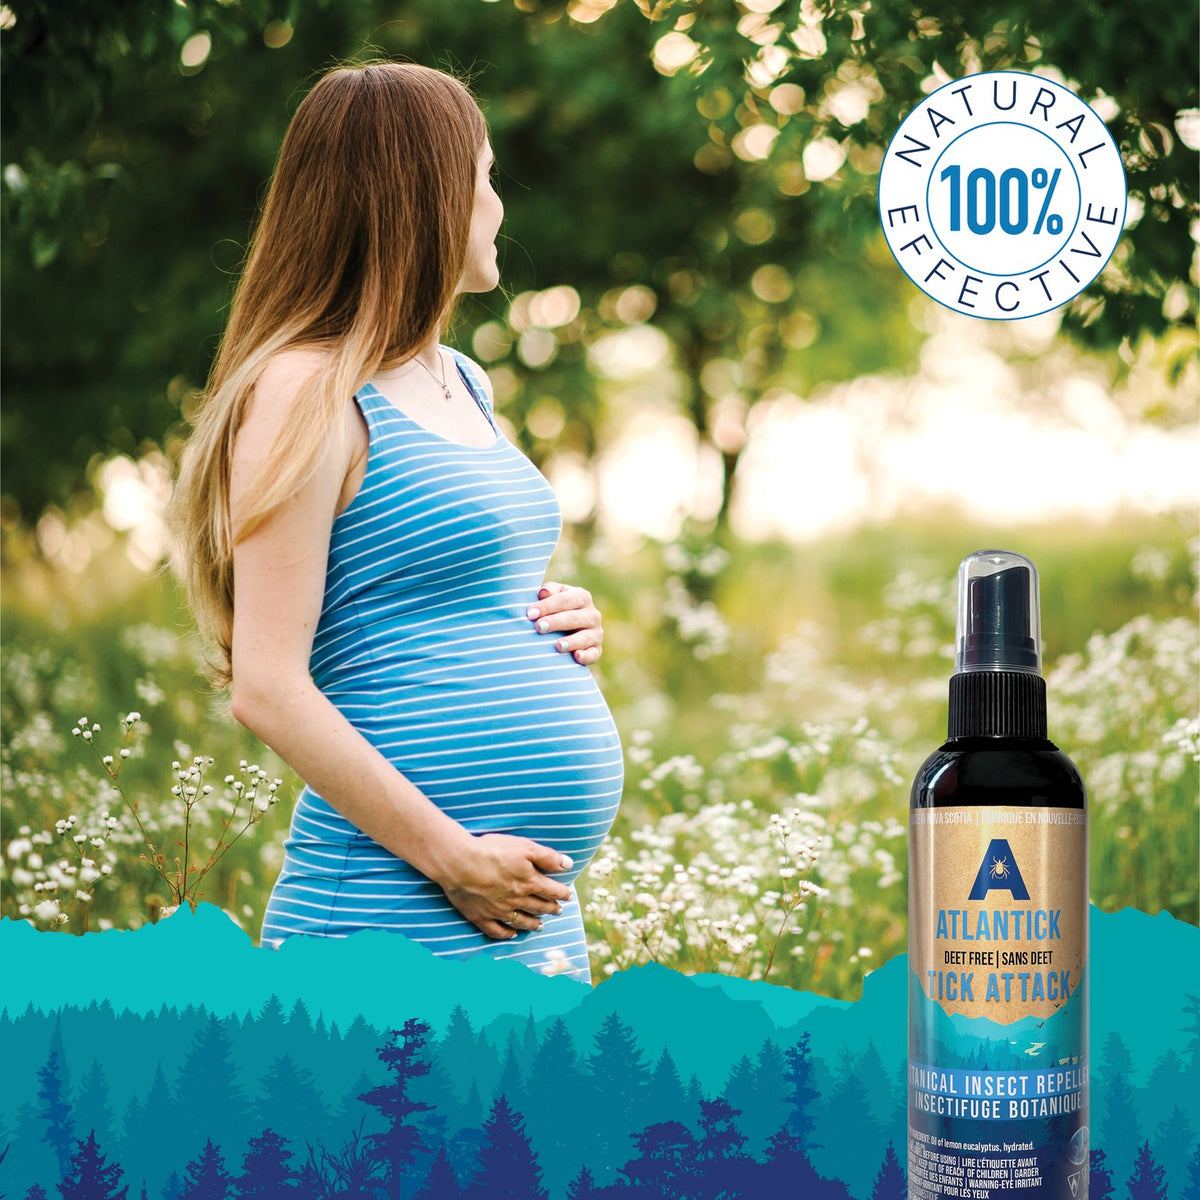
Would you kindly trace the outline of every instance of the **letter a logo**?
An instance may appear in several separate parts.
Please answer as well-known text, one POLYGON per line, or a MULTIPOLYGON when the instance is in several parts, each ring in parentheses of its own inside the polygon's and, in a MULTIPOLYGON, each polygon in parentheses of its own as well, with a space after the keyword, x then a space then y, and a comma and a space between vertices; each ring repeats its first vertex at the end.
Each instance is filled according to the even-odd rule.
POLYGON ((1007 839, 993 839, 988 847, 967 900, 985 900, 990 890, 1008 890, 1013 900, 1026 900, 1030 898, 1007 839))

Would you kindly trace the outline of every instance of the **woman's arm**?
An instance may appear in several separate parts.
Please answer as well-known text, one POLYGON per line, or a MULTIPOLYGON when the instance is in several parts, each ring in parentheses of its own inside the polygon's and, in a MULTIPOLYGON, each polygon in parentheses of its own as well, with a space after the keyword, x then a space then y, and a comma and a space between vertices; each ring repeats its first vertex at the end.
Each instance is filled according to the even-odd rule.
MULTIPOLYGON (((512 938, 515 929, 538 928, 537 914, 556 912, 571 890, 543 873, 568 869, 570 858, 528 839, 497 834, 474 836, 441 810, 386 760, 313 684, 308 665, 323 599, 330 534, 349 463, 367 435, 355 405, 348 404, 345 450, 339 454, 333 437, 306 485, 234 548, 233 703, 234 717, 275 750, 310 787, 371 838, 441 885, 456 908, 483 932, 492 938, 512 938)), ((265 370, 236 440, 231 479, 233 517, 283 421, 294 419, 294 397, 316 367, 312 356, 283 355, 265 370)))

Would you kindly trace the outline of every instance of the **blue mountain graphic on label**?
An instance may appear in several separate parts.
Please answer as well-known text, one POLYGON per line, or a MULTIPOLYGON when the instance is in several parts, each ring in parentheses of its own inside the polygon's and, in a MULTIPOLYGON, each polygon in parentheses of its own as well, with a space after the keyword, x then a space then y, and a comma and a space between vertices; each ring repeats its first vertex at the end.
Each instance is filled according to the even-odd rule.
POLYGON ((1009 891, 1013 900, 1029 900, 1029 894, 1007 839, 993 839, 989 844, 967 900, 984 900, 991 890, 1009 891))

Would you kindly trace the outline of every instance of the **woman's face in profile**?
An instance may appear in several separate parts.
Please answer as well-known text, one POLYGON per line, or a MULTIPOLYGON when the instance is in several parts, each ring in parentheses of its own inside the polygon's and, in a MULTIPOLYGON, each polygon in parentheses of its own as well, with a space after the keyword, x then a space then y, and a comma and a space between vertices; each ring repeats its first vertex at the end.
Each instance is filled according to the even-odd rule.
POLYGON ((491 183, 491 173, 494 157, 490 141, 486 140, 477 161, 475 198, 470 229, 467 261, 459 288, 461 292, 488 292, 499 284, 499 273, 495 240, 503 219, 503 204, 491 183))

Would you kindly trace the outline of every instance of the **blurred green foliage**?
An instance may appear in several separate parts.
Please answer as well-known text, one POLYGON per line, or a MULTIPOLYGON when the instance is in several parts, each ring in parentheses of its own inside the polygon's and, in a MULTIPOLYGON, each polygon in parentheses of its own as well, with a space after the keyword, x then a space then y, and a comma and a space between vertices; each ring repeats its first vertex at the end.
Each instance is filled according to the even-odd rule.
POLYGON ((5 142, 2 239, 5 299, 3 461, 7 523, 82 492, 94 456, 162 444, 206 374, 250 225, 290 112, 316 73, 337 60, 379 54, 448 68, 471 79, 489 118, 507 210, 501 268, 507 297, 559 285, 576 290, 578 313, 545 329, 494 294, 469 301, 458 338, 510 374, 500 396, 535 461, 547 447, 525 428, 524 416, 547 395, 566 410, 557 444, 591 457, 605 395, 587 361, 589 347, 609 331, 647 321, 666 334, 684 385, 676 403, 725 461, 726 507, 743 441, 734 429, 714 438, 713 406, 733 397, 745 412, 774 384, 796 389, 910 363, 922 339, 906 311, 914 294, 878 235, 874 183, 884 145, 938 68, 952 76, 993 68, 1058 68, 1089 98, 1103 91, 1119 108, 1110 125, 1145 213, 1126 233, 1112 265, 1066 312, 1066 328, 1103 347, 1195 323, 1196 296, 1189 270, 1196 197, 1195 156, 1175 132, 1175 113, 1197 106, 1196 6, 1156 0, 1111 10, 1010 0, 982 3, 821 0, 740 6, 731 0, 455 0, 111 0, 11 0, 0 36, 5 142), (847 160, 830 178, 812 183, 800 165, 805 147, 823 138, 840 144, 847 160))

